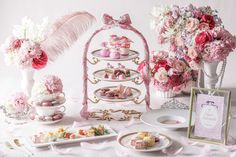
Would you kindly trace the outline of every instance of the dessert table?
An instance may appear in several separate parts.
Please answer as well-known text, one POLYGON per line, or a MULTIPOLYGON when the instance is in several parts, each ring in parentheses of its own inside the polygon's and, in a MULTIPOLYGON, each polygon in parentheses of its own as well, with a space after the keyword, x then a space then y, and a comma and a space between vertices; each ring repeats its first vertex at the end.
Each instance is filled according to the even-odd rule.
MULTIPOLYGON (((186 144, 186 139, 187 129, 182 129, 173 131, 169 130, 165 130, 157 128, 152 127, 142 123, 138 120, 132 123, 128 121, 108 121, 86 120, 82 121, 79 117, 80 106, 81 108, 80 101, 77 99, 68 97, 66 102, 67 106, 66 116, 61 122, 51 125, 42 125, 35 122, 30 122, 26 124, 22 125, 14 125, 8 124, 3 120, 5 119, 3 114, 1 114, 0 128, 0 156, 4 154, 9 157, 22 156, 26 156, 24 148, 19 148, 13 145, 15 149, 10 149, 6 146, 6 142, 12 143, 12 140, 16 138, 21 140, 22 143, 33 153, 35 157, 39 157, 44 155, 51 156, 78 156, 89 157, 93 156, 102 157, 121 157, 144 156, 148 157, 155 156, 200 156, 205 147, 199 143, 195 145, 186 144), (118 134, 118 136, 122 135, 123 133, 135 131, 156 131, 164 134, 168 136, 173 140, 173 144, 167 150, 169 151, 163 151, 148 153, 137 153, 126 149, 120 146, 116 140, 116 138, 111 138, 104 140, 91 141, 93 147, 81 147, 79 143, 70 144, 54 146, 52 148, 48 147, 40 148, 34 148, 29 145, 25 137, 32 134, 36 132, 54 128, 62 126, 71 126, 75 120, 82 124, 80 125, 103 124, 107 124, 111 126, 118 134), (177 152, 182 150, 179 154, 177 152), (94 143, 96 146, 94 147, 94 143)), ((211 145, 211 152, 212 156, 217 157, 230 156, 231 152, 227 152, 224 146, 211 145)), ((159 108, 161 104, 162 104, 169 99, 152 97, 152 108, 159 108)), ((230 135, 235 135, 236 130, 235 119, 231 120, 231 126, 230 135)), ((181 96, 176 98, 180 101, 188 104, 190 98, 186 96, 181 96)), ((236 113, 236 108, 234 105, 232 108, 234 113, 236 113)))

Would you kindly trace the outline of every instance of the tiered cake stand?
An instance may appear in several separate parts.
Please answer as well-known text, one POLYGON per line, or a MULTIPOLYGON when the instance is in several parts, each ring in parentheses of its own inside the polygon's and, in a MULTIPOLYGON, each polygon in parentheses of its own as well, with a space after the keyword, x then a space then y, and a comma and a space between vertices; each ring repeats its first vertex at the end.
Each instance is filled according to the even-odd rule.
MULTIPOLYGON (((83 99, 83 107, 81 111, 81 117, 88 119, 89 118, 95 118, 101 120, 109 120, 113 119, 109 115, 113 113, 121 112, 126 115, 119 120, 128 120, 131 116, 135 114, 139 116, 142 114, 135 110, 115 110, 109 109, 111 110, 104 109, 99 111, 101 116, 98 116, 96 112, 88 112, 88 100, 92 103, 98 103, 99 101, 114 102, 112 103, 131 101, 136 104, 140 104, 145 101, 146 105, 146 110, 150 110, 150 101, 149 84, 150 80, 148 76, 149 76, 149 67, 147 66, 145 70, 147 74, 145 78, 140 79, 140 74, 136 70, 130 69, 130 77, 126 77, 125 79, 121 80, 116 79, 112 80, 104 78, 105 70, 107 69, 96 70, 98 71, 93 72, 93 79, 90 79, 88 75, 88 70, 87 63, 94 65, 101 61, 119 62, 126 61, 132 61, 136 64, 143 62, 149 63, 149 49, 146 40, 142 34, 138 30, 131 26, 131 22, 130 18, 128 14, 121 16, 119 20, 115 20, 110 16, 104 13, 103 20, 104 26, 94 32, 90 38, 87 42, 85 46, 83 57, 83 99), (108 57, 102 57, 99 55, 100 49, 95 50, 91 52, 92 60, 88 58, 88 50, 91 42, 94 37, 99 33, 105 30, 111 29, 115 27, 118 27, 122 29, 131 31, 138 35, 141 38, 144 45, 145 59, 141 61, 140 60, 138 51, 130 50, 129 56, 124 56, 119 59, 112 59, 108 57), (141 96, 141 91, 134 87, 130 87, 132 92, 132 96, 130 96, 124 99, 112 99, 105 97, 101 96, 100 93, 101 88, 96 89, 93 94, 94 94, 93 98, 88 96, 88 81, 92 84, 96 84, 101 81, 116 82, 123 82, 132 81, 136 85, 140 85, 144 83, 146 89, 146 93, 144 99, 139 99, 140 94, 141 96)), ((116 88, 116 86, 108 86, 107 88, 112 89, 116 88)))

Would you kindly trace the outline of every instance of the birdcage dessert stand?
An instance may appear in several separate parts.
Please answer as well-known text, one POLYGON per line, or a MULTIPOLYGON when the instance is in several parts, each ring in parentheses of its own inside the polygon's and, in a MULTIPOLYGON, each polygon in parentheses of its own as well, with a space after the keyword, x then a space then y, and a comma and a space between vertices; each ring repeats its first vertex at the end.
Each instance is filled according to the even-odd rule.
MULTIPOLYGON (((133 115, 140 116, 141 112, 136 111, 135 109, 129 110, 117 109, 119 110, 107 109, 102 109, 96 112, 90 112, 88 109, 89 102, 95 104, 101 101, 116 103, 129 101, 135 104, 139 104, 146 103, 146 110, 150 110, 150 100, 149 85, 150 81, 149 77, 149 50, 147 42, 143 35, 135 28, 131 24, 130 18, 128 14, 121 16, 119 20, 113 19, 110 15, 104 14, 103 17, 103 21, 104 25, 99 29, 94 32, 86 43, 85 46, 83 56, 83 97, 82 108, 80 112, 81 117, 86 119, 90 118, 94 118, 100 120, 109 120, 114 119, 110 115, 113 113, 119 113, 119 112, 125 115, 118 120, 126 120, 130 119, 133 115), (104 31, 111 29, 116 27, 121 29, 130 31, 137 35, 141 39, 144 46, 144 58, 142 61, 139 57, 139 52, 132 50, 130 50, 129 56, 118 59, 104 58, 98 55, 99 49, 92 51, 91 54, 92 57, 89 58, 88 53, 91 42, 95 36, 104 31), (92 66, 96 65, 97 63, 102 61, 119 62, 127 61, 131 61, 136 64, 143 62, 148 63, 145 69, 147 76, 141 79, 139 74, 136 70, 130 69, 131 73, 130 78, 122 80, 116 80, 110 81, 112 80, 103 79, 100 74, 104 72, 104 69, 99 69, 93 73, 93 79, 90 79, 88 73, 88 62, 92 66), (144 84, 146 91, 144 98, 140 100, 141 91, 134 87, 130 87, 133 93, 134 94, 126 99, 107 99, 99 96, 99 92, 101 88, 96 89, 93 93, 94 95, 92 98, 88 96, 88 83, 97 84, 101 81, 107 81, 116 83, 123 82, 132 81, 136 86, 144 84)), ((115 86, 109 86, 108 88, 115 88, 115 86)))

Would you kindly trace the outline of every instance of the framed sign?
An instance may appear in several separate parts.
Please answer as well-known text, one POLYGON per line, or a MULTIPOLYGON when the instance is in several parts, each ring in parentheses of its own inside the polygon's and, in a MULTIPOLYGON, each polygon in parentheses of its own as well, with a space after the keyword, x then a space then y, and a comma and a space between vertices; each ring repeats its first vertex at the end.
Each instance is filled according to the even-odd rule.
POLYGON ((227 140, 228 136, 230 120, 231 98, 231 93, 230 91, 211 89, 197 88, 193 87, 191 91, 190 106, 189 122, 188 133, 188 138, 195 140, 199 140, 203 142, 215 143, 222 144, 227 144, 227 140), (193 113, 195 114, 194 119, 193 118, 193 113))

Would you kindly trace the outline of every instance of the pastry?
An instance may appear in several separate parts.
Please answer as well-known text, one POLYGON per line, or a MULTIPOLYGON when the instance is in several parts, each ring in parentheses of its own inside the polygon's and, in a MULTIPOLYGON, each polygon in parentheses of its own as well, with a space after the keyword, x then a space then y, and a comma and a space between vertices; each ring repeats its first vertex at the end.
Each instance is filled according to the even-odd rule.
POLYGON ((125 77, 130 77, 131 73, 130 75, 130 70, 128 69, 123 65, 119 63, 118 62, 118 67, 115 68, 108 63, 107 65, 107 69, 106 67, 104 78, 109 78, 110 75, 114 75, 115 79, 121 80, 127 78, 125 77))
POLYGON ((103 125, 99 125, 95 127, 91 127, 87 129, 78 129, 72 128, 74 129, 66 128, 66 129, 62 127, 63 128, 59 128, 54 131, 46 132, 41 132, 32 136, 31 138, 32 142, 37 143, 45 143, 57 141, 67 140, 71 140, 79 138, 85 138, 89 137, 100 136, 104 135, 109 134, 109 132, 103 125))
POLYGON ((143 140, 138 140, 135 142, 135 146, 134 144, 135 149, 146 149, 148 147, 146 142, 143 140))
POLYGON ((124 85, 118 85, 120 86, 116 86, 118 87, 112 90, 107 88, 105 88, 101 89, 100 92, 100 96, 106 97, 110 99, 125 99, 130 96, 132 96, 132 91, 130 87, 122 86, 124 85))
POLYGON ((155 145, 156 141, 155 142, 155 137, 151 135, 144 137, 143 140, 144 141, 146 142, 148 147, 151 147, 155 145))
POLYGON ((148 132, 139 132, 131 139, 130 144, 136 149, 148 149, 148 147, 152 147, 157 143, 159 142, 159 137, 157 136, 152 135, 152 133, 148 132))
POLYGON ((119 51, 115 51, 110 53, 110 58, 115 59, 120 59, 120 55, 119 51))
POLYGON ((109 57, 110 55, 110 50, 107 48, 103 48, 105 49, 101 49, 99 53, 101 57, 109 57))

